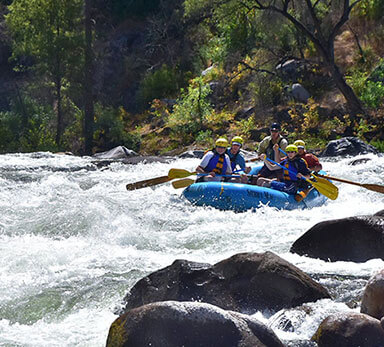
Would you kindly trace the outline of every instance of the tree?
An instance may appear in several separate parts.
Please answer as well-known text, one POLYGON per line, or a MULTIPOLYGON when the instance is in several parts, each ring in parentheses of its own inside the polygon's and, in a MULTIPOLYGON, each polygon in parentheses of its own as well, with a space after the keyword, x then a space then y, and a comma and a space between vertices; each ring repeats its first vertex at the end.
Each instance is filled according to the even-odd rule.
POLYGON ((244 8, 250 13, 253 11, 263 11, 267 13, 276 13, 287 19, 292 25, 312 42, 321 56, 324 64, 328 70, 337 87, 344 96, 347 102, 349 109, 355 114, 363 112, 361 103, 352 89, 346 82, 344 77, 335 61, 334 52, 334 44, 335 38, 344 24, 348 21, 350 13, 355 5, 362 0, 357 0, 350 2, 350 0, 282 0, 278 1, 274 0, 243 0, 239 1, 231 0, 213 0, 201 2, 200 0, 185 0, 185 7, 187 14, 192 15, 198 10, 203 12, 203 17, 209 18, 216 10, 231 3, 244 8))
POLYGON ((92 38, 92 30, 91 7, 91 0, 85 0, 84 7, 85 33, 85 54, 84 77, 84 126, 83 130, 85 142, 85 153, 89 155, 92 153, 93 141, 94 111, 93 98, 93 82, 92 78, 93 74, 93 61, 92 38))
POLYGON ((81 66, 82 55, 82 44, 83 40, 81 26, 83 0, 14 0, 9 7, 9 13, 6 17, 6 22, 11 32, 13 40, 13 59, 28 56, 35 58, 33 68, 43 77, 47 79, 48 83, 53 85, 52 92, 56 101, 57 126, 55 143, 60 146, 64 129, 63 100, 63 88, 69 83, 74 72, 81 66))

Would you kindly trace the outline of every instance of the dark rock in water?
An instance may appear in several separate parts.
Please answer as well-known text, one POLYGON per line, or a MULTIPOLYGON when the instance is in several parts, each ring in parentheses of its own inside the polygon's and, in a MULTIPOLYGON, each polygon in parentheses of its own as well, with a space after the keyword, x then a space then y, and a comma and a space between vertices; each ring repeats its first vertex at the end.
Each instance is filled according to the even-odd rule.
POLYGON ((201 159, 203 156, 205 151, 201 150, 190 150, 188 151, 184 152, 178 156, 180 157, 178 158, 197 158, 201 159))
POLYGON ((209 303, 220 307, 224 309, 239 310, 238 306, 227 291, 225 281, 219 273, 215 272, 211 265, 206 263, 202 263, 190 262, 186 260, 175 260, 171 265, 157 271, 138 281, 130 291, 124 300, 127 304, 126 309, 137 307, 146 304, 158 301, 176 300, 179 301, 199 301, 209 303))
POLYGON ((377 216, 360 216, 322 222, 317 224, 310 229, 293 244, 291 248, 291 252, 315 258, 332 261, 343 261, 364 262, 370 259, 379 258, 384 259, 384 218, 377 216))
POLYGON ((254 318, 234 312, 229 312, 208 304, 200 303, 167 301, 145 305, 128 311, 113 322, 110 328, 107 340, 106 347, 145 347, 149 346, 160 347, 195 347, 199 346, 204 347, 216 346, 225 347, 280 347, 284 346, 272 330, 254 318))
POLYGON ((238 254, 212 266, 208 264, 191 262, 184 260, 177 260, 170 266, 155 272, 137 282, 125 298, 126 306, 125 310, 153 302, 170 300, 185 301, 197 301, 209 303, 225 309, 244 312, 254 312, 265 309, 276 310, 293 307, 307 302, 330 297, 326 289, 314 281, 302 271, 269 251, 263 254, 251 253, 238 254))
POLYGON ((365 163, 373 159, 369 158, 359 158, 361 159, 356 159, 351 161, 351 162, 348 164, 353 166, 365 163))
POLYGON ((371 145, 367 144, 361 140, 355 137, 347 137, 331 141, 330 141, 325 149, 321 154, 321 156, 345 156, 349 155, 353 156, 361 154, 374 153, 378 153, 377 149, 371 145))
POLYGON ((368 315, 377 319, 381 319, 384 315, 384 271, 383 269, 370 278, 364 290, 363 296, 361 304, 361 308, 360 312, 368 315))
POLYGON ((283 308, 288 308, 297 306, 307 302, 315 301, 324 298, 331 298, 326 289, 312 279, 306 274, 298 268, 271 252, 263 253, 244 253, 235 255, 214 265, 214 270, 220 272, 223 276, 228 285, 228 289, 232 296, 241 306, 243 310, 251 311, 267 309, 277 311, 283 308))
POLYGON ((383 217, 384 217, 384 210, 382 210, 374 214, 374 216, 383 217))
POLYGON ((123 159, 129 157, 138 156, 138 155, 135 151, 128 149, 124 146, 118 146, 108 151, 94 154, 92 157, 100 159, 123 159))
POLYGON ((313 341, 317 342, 318 347, 380 347, 384 346, 384 331, 380 325, 380 321, 367 315, 351 312, 346 312, 332 315, 327 317, 320 325, 312 338, 313 341))

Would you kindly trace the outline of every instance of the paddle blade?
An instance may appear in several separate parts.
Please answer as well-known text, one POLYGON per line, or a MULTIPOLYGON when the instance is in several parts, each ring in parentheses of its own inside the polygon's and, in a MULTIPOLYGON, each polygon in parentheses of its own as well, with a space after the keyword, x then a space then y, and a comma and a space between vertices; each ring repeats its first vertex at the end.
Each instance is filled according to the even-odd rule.
POLYGON ((195 183, 195 180, 186 178, 187 179, 182 179, 177 181, 173 181, 172 184, 172 186, 176 189, 183 188, 187 187, 192 184, 195 183))
POLYGON ((132 190, 139 189, 156 185, 161 184, 167 182, 171 180, 168 176, 162 176, 160 177, 154 178, 136 182, 130 183, 126 185, 126 189, 128 190, 132 190))
POLYGON ((306 179, 310 184, 322 194, 332 200, 336 200, 338 196, 338 188, 332 183, 325 179, 320 178, 316 176, 314 176, 314 177, 316 181, 306 179))
POLYGON ((174 169, 170 169, 168 173, 168 177, 171 179, 178 178, 182 178, 190 176, 196 174, 196 172, 191 172, 187 170, 182 169, 178 169, 172 168, 174 169))
POLYGON ((382 193, 384 194, 384 186, 375 184, 361 184, 361 186, 367 189, 377 192, 382 193))

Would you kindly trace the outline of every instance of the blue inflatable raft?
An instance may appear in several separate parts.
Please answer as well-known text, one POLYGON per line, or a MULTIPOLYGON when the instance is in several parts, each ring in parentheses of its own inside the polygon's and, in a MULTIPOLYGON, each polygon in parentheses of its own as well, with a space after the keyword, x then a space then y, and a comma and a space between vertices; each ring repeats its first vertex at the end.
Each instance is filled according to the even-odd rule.
MULTIPOLYGON (((201 183, 195 183, 187 187, 183 192, 183 196, 193 204, 199 206, 210 206, 222 210, 233 210, 238 212, 242 212, 251 209, 255 209, 265 205, 276 208, 289 210, 311 208, 323 205, 328 198, 319 193, 316 189, 312 189, 308 194, 306 198, 299 202, 296 201, 294 196, 274 189, 239 183, 221 182, 203 182, 201 183)), ((260 167, 253 169, 251 173, 254 174, 259 171, 260 167)))

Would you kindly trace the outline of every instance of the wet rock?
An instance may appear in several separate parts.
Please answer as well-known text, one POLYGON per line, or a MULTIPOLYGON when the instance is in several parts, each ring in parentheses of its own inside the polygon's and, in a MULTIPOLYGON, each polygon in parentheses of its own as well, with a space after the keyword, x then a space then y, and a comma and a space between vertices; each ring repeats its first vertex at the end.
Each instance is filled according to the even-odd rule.
POLYGON ((384 217, 384 210, 382 210, 374 214, 374 216, 383 217, 384 217))
POLYGON ((121 159, 129 157, 138 156, 138 155, 135 151, 128 149, 124 146, 118 146, 108 151, 94 154, 92 157, 100 159, 121 159))
POLYGON ((313 341, 317 342, 318 347, 377 347, 384 346, 384 331, 380 325, 380 321, 367 315, 351 312, 347 312, 329 316, 322 322, 312 338, 313 341))
POLYGON ((236 255, 212 266, 210 264, 190 262, 185 260, 177 260, 170 266, 155 272, 137 282, 125 298, 126 306, 125 311, 129 309, 153 302, 170 300, 185 301, 196 301, 209 303, 225 309, 250 313, 265 309, 276 310, 297 306, 302 303, 330 297, 326 289, 314 281, 302 271, 269 251, 261 254, 255 253, 246 253, 236 255))
POLYGON ((343 261, 364 262, 370 259, 379 258, 384 259, 384 219, 379 216, 360 216, 322 222, 317 224, 310 229, 293 244, 291 248, 291 252, 315 258, 332 261, 343 261))
POLYGON ((334 140, 329 142, 325 149, 321 154, 321 156, 348 156, 346 155, 355 156, 361 154, 374 153, 378 153, 377 149, 371 145, 367 144, 361 140, 355 137, 345 137, 345 138, 334 140))
POLYGON ((298 268, 271 252, 263 253, 244 253, 235 255, 214 265, 214 269, 222 274, 228 284, 228 289, 233 297, 241 306, 243 310, 259 310, 268 309, 277 311, 283 308, 295 307, 304 303, 314 301, 323 298, 331 298, 326 289, 312 279, 306 274, 298 268))
POLYGON ((197 301, 209 303, 220 307, 224 309, 239 310, 238 305, 227 292, 224 278, 219 273, 215 272, 210 264, 204 263, 191 262, 186 260, 175 260, 171 265, 157 271, 138 281, 130 291, 124 300, 127 304, 125 309, 129 309, 153 302, 160 301, 174 300, 179 301, 197 301))
POLYGON ((384 315, 384 269, 383 269, 370 278, 364 290, 363 298, 362 299, 361 308, 360 312, 368 315, 377 319, 381 319, 384 315))
POLYGON ((240 347, 283 347, 282 343, 271 329, 252 317, 233 312, 229 312, 208 304, 199 303, 167 301, 145 305, 128 311, 113 322, 110 328, 107 340, 107 347, 145 347, 149 346, 158 347, 178 347, 182 346, 189 347, 201 346, 240 347))
POLYGON ((178 158, 197 158, 201 159, 203 156, 205 151, 201 150, 190 150, 188 151, 184 152, 178 156, 180 157, 178 158))
POLYGON ((353 160, 347 164, 353 166, 365 163, 373 159, 369 158, 360 158, 358 159, 353 160))

